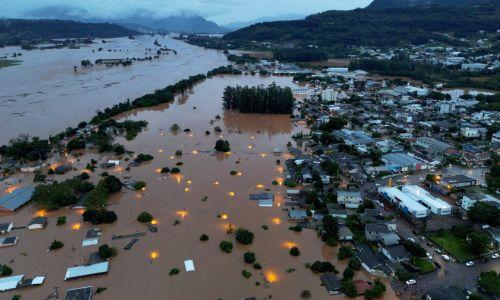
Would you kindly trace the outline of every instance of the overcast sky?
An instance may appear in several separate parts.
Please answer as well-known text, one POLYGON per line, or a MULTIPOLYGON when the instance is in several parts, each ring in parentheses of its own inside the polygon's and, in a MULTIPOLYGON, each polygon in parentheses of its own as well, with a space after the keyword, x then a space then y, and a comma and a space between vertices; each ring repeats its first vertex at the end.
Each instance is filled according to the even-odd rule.
POLYGON ((260 17, 294 14, 305 15, 333 9, 347 10, 368 5, 373 0, 1 0, 1 8, 0 17, 14 18, 19 17, 26 17, 27 12, 49 6, 65 6, 83 9, 89 13, 88 17, 111 18, 128 16, 138 10, 144 10, 153 11, 158 17, 162 17, 181 12, 197 14, 221 24, 237 21, 244 21, 256 19, 260 17))

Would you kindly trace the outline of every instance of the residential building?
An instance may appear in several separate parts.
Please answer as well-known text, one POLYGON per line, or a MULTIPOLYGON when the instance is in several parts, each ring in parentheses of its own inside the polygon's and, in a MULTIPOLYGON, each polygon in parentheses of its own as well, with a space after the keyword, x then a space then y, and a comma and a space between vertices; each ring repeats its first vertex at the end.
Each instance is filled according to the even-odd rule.
POLYGON ((359 191, 354 191, 338 190, 337 193, 337 200, 338 204, 345 205, 346 208, 358 208, 360 204, 361 204, 363 200, 359 191))
POLYGON ((328 272, 320 276, 321 281, 327 290, 330 295, 336 295, 340 294, 341 286, 341 282, 333 272, 328 272))
POLYGON ((398 235, 393 231, 388 228, 389 227, 383 224, 369 223, 365 225, 365 238, 369 241, 377 241, 381 243, 386 246, 394 245, 398 244, 400 239, 398 235))
POLYGON ((393 262, 398 262, 409 261, 411 257, 411 255, 406 249, 403 245, 399 244, 390 246, 382 247, 381 249, 382 253, 390 260, 393 262))
POLYGON ((459 174, 461 175, 456 175, 452 176, 444 177, 441 179, 441 183, 449 188, 457 188, 477 185, 477 180, 474 178, 465 175, 459 174))

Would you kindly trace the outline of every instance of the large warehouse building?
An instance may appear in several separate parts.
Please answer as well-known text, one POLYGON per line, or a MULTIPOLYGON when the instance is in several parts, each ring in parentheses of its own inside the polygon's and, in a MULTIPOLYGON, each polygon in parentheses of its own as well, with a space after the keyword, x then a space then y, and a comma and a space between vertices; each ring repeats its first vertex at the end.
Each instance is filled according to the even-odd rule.
POLYGON ((414 199, 418 202, 427 207, 431 210, 431 212, 437 215, 449 215, 452 211, 452 207, 446 202, 432 195, 424 189, 416 185, 405 185, 402 187, 402 191, 414 199))
POLYGON ((429 209, 424 206, 408 195, 395 187, 380 187, 378 190, 380 194, 381 194, 387 199, 394 203, 397 203, 400 208, 406 213, 416 218, 423 218, 429 216, 429 209))

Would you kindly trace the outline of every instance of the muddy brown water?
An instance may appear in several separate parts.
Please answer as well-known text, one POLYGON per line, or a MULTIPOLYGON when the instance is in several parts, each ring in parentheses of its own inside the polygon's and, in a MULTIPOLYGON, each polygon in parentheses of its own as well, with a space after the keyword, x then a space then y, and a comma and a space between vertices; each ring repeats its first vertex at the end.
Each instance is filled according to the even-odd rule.
MULTIPOLYGON (((273 153, 274 148, 285 149, 293 134, 307 129, 301 125, 294 125, 288 116, 242 114, 222 111, 221 97, 224 86, 237 84, 250 85, 276 83, 280 85, 294 86, 289 77, 221 76, 204 81, 174 103, 150 110, 143 110, 121 115, 119 119, 147 120, 150 126, 133 141, 117 138, 130 150, 154 155, 154 160, 128 171, 124 171, 125 164, 106 171, 119 177, 132 176, 132 180, 145 180, 148 185, 145 191, 138 192, 127 190, 112 196, 108 207, 117 213, 119 219, 115 224, 97 226, 104 231, 99 244, 105 243, 118 248, 118 256, 111 260, 109 274, 65 282, 63 278, 67 267, 84 263, 89 254, 97 250, 98 246, 82 247, 81 244, 87 230, 95 226, 82 223, 79 211, 65 209, 48 213, 49 221, 47 228, 38 231, 16 230, 11 233, 19 236, 19 243, 13 247, 0 249, 0 263, 7 263, 14 269, 14 273, 29 276, 46 275, 46 281, 42 286, 0 294, 0 298, 10 299, 15 294, 21 294, 23 299, 44 299, 58 286, 61 299, 68 288, 88 286, 108 288, 92 299, 241 299, 254 296, 261 300, 271 295, 273 299, 299 299, 301 290, 311 290, 314 299, 331 299, 317 276, 303 265, 316 260, 331 260, 342 273, 346 263, 336 261, 336 249, 325 246, 311 229, 296 233, 287 229, 292 223, 288 221, 283 210, 285 187, 272 185, 272 181, 282 179, 283 162, 290 156, 285 152, 277 157, 273 153), (226 233, 228 226, 246 228, 255 233, 254 242, 246 247, 234 241, 234 235, 226 233), (267 188, 276 195, 275 204, 272 208, 259 207, 254 201, 248 200, 248 194, 263 191, 267 188), (155 233, 148 232, 146 226, 137 222, 135 217, 143 211, 151 212, 158 223, 159 231, 155 233), (112 235, 128 234, 136 232, 147 232, 129 251, 122 249, 131 239, 111 240, 112 235), (213 145, 218 138, 227 139, 231 145, 231 154, 212 154, 213 145), (254 251, 263 270, 255 270, 242 259, 245 251, 254 251), (166 166, 171 168, 182 161, 181 174, 164 176, 157 171, 166 166), (218 245, 221 240, 233 241, 235 246, 231 254, 222 253, 218 245), (61 249, 46 253, 46 249, 55 238, 66 245, 61 249), (186 272, 183 263, 189 259, 194 260, 195 272, 186 272), (67 225, 56 227, 56 217, 62 215, 68 216, 67 225), (289 246, 298 245, 301 255, 293 258, 289 253, 289 246), (175 122, 183 129, 175 134, 169 128, 175 122), (173 267, 182 271, 176 276, 167 275, 173 267), (241 275, 244 269, 253 273, 248 280, 241 275), (200 234, 208 234, 209 241, 199 242, 200 234), (183 150, 182 158, 173 156, 176 150, 183 150), (215 134, 213 129, 217 125, 223 130, 220 134, 215 134), (241 176, 230 176, 231 169, 240 172, 241 176), (153 252, 157 254, 157 259, 150 259, 153 252), (270 230, 263 230, 262 225, 268 225, 270 230), (182 221, 179 225, 173 225, 175 220, 182 221), (277 165, 276 159, 281 159, 281 165, 277 165), (266 286, 265 279, 272 282, 266 286)), ((79 174, 92 157, 103 162, 111 156, 86 153, 78 160, 72 158, 68 159, 77 170, 55 178, 59 180, 79 174)), ((27 224, 32 216, 38 213, 31 205, 13 215, 0 217, 0 222, 13 221, 16 226, 27 224)), ((31 175, 21 175, 14 178, 22 180, 19 186, 30 181, 31 175)), ((360 270, 356 278, 371 279, 360 270)), ((102 169, 98 169, 91 180, 97 181, 102 169)), ((389 287, 385 298, 395 298, 389 287)))
POLYGON ((137 36, 135 40, 124 38, 106 39, 106 43, 96 39, 93 44, 76 49, 62 49, 26 51, 16 47, 0 48, 0 57, 5 55, 9 57, 14 53, 23 53, 18 59, 22 61, 18 65, 0 69, 0 145, 7 143, 10 138, 25 134, 44 137, 62 131, 69 126, 76 126, 80 121, 87 120, 94 115, 96 110, 105 108, 129 98, 133 99, 193 75, 206 72, 214 68, 228 63, 223 52, 200 48, 168 37, 154 36, 137 36), (170 52, 150 61, 136 62, 127 67, 117 66, 113 67, 97 66, 90 68, 80 68, 80 61, 89 59, 93 64, 96 59, 105 58, 142 58, 155 55, 159 47, 154 45, 155 39, 163 46, 177 51, 177 55, 170 52), (78 66, 77 72, 73 72, 73 66, 78 66), (100 47, 104 51, 97 51, 100 47))

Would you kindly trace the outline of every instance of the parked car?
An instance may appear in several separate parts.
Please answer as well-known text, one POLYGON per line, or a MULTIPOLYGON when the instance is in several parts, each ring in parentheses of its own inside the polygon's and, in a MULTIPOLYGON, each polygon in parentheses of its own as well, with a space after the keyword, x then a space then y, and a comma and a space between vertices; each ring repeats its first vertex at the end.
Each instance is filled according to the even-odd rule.
POLYGON ((426 245, 429 247, 433 247, 433 244, 430 242, 426 242, 426 245))
POLYGON ((496 253, 491 256, 492 259, 496 259, 500 257, 500 254, 498 253, 496 253))
POLYGON ((410 242, 416 243, 415 239, 414 239, 410 237, 406 240, 412 241, 410 242))
POLYGON ((414 279, 410 279, 406 281, 406 285, 412 285, 416 284, 416 280, 414 279))
POLYGON ((450 261, 451 259, 448 255, 444 254, 441 256, 445 261, 450 261))
POLYGON ((442 252, 440 249, 436 248, 434 250, 436 253, 441 254, 442 252))
POLYGON ((433 257, 430 253, 426 252, 426 255, 429 260, 432 260, 433 258, 433 257))
POLYGON ((468 267, 470 267, 474 266, 475 263, 473 261, 469 261, 464 264, 468 267))

